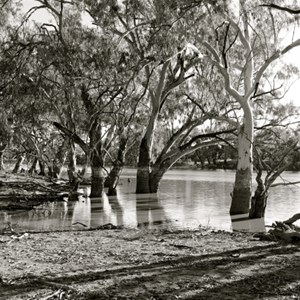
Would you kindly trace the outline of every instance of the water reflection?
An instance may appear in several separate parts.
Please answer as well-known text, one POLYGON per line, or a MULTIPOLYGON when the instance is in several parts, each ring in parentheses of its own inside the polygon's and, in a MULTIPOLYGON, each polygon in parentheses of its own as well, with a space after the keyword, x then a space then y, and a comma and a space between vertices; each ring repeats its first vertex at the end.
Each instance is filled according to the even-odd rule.
MULTIPOLYGON (((9 222, 16 227, 20 227, 24 230, 44 230, 83 229, 91 227, 97 227, 109 223, 119 226, 132 227, 144 226, 149 228, 163 224, 178 228, 196 228, 200 225, 213 227, 228 230, 241 230, 260 231, 264 224, 264 220, 250 220, 237 217, 232 221, 229 215, 230 195, 233 186, 234 172, 226 171, 169 171, 160 185, 160 192, 156 195, 135 195, 135 170, 125 170, 117 196, 108 197, 105 193, 102 198, 88 198, 89 191, 86 187, 81 190, 83 195, 78 197, 78 201, 70 201, 44 204, 31 211, 14 211, 0 212, 0 231, 9 222)), ((283 220, 300 211, 300 204, 299 189, 295 187, 279 187, 271 191, 266 213, 266 224, 269 225, 276 220, 283 220)), ((287 178, 293 181, 300 181, 300 173, 287 174, 287 178)))

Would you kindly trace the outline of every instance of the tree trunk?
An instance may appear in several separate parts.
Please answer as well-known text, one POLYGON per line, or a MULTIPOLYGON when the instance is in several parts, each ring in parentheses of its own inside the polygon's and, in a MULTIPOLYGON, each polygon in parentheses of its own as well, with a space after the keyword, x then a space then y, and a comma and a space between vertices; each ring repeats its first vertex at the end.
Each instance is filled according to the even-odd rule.
POLYGON ((51 177, 56 178, 58 178, 59 177, 60 169, 59 163, 57 159, 54 159, 52 163, 52 168, 51 168, 52 170, 51 177))
POLYGON ((230 215, 244 214, 248 213, 249 209, 252 191, 252 153, 253 131, 252 115, 247 118, 248 119, 244 118, 244 123, 241 127, 239 132, 238 141, 238 162, 236 174, 235 179, 234 188, 232 196, 232 200, 230 210, 230 215))
MULTIPOLYGON (((163 93, 167 71, 170 63, 168 59, 163 65, 160 74, 159 79, 156 90, 149 89, 149 93, 152 105, 152 109, 150 117, 145 134, 141 142, 139 155, 137 175, 136 189, 136 193, 142 193, 140 194, 150 193, 150 179, 152 148, 153 140, 157 121, 160 109, 161 109, 162 101, 167 99, 163 97, 163 93)), ((148 76, 150 74, 148 69, 148 76)))
POLYGON ((24 162, 25 156, 24 154, 20 155, 19 155, 16 163, 12 172, 15 173, 19 173, 21 169, 22 163, 24 162))
POLYGON ((230 212, 231 215, 240 214, 244 214, 249 212, 249 206, 251 195, 251 186, 249 183, 249 177, 253 176, 252 175, 252 172, 250 168, 245 168, 247 169, 238 169, 236 172, 235 183, 233 192, 231 205, 230 212))
POLYGON ((257 166, 257 174, 256 178, 257 186, 254 196, 251 199, 251 206, 249 214, 249 218, 252 219, 264 218, 265 210, 267 204, 268 194, 268 187, 267 187, 262 179, 263 169, 262 165, 259 159, 257 166))
POLYGON ((4 164, 3 158, 4 156, 4 150, 0 149, 0 170, 4 170, 5 169, 4 164))
POLYGON ((121 171, 123 167, 123 165, 119 164, 115 164, 112 169, 105 181, 105 187, 108 187, 108 194, 109 196, 113 196, 117 194, 116 189, 120 174, 121 171))
POLYGON ((136 191, 137 194, 145 194, 150 193, 150 151, 146 138, 143 138, 140 147, 139 159, 138 164, 137 174, 136 191))
POLYGON ((91 190, 90 197, 102 197, 102 195, 104 188, 104 183, 105 179, 104 172, 103 168, 99 165, 96 165, 96 163, 92 164, 91 170, 92 168, 91 190))
POLYGON ((44 176, 46 175, 45 170, 45 164, 43 162, 39 161, 39 166, 40 170, 39 175, 44 176))
POLYGON ((71 139, 69 142, 68 163, 68 168, 67 172, 70 184, 73 185, 77 183, 75 183, 77 176, 75 175, 76 171, 76 160, 75 145, 73 141, 71 139))
POLYGON ((34 157, 32 164, 28 171, 29 175, 30 174, 36 173, 37 164, 38 162, 38 158, 36 157, 34 157))
POLYGON ((79 174, 82 178, 83 177, 86 175, 88 167, 88 163, 87 161, 79 172, 79 174))
POLYGON ((91 192, 90 197, 101 197, 104 190, 105 175, 104 168, 104 163, 102 149, 103 145, 101 139, 101 125, 94 122, 94 128, 91 128, 89 135, 90 135, 90 149, 92 149, 91 156, 91 168, 92 172, 91 177, 91 192))
POLYGON ((249 219, 263 218, 265 214, 265 211, 267 203, 268 196, 268 192, 260 189, 257 189, 255 192, 254 196, 251 199, 251 206, 249 214, 249 219))
POLYGON ((116 189, 119 179, 121 171, 124 166, 128 140, 124 133, 123 134, 120 138, 119 148, 118 150, 117 157, 113 164, 113 168, 108 176, 105 181, 105 186, 109 188, 108 191, 108 195, 113 196, 111 195, 116 195, 116 189))
POLYGON ((160 183, 162 178, 165 173, 169 168, 170 167, 163 167, 159 168, 156 168, 151 171, 150 178, 150 193, 157 193, 159 188, 160 183))

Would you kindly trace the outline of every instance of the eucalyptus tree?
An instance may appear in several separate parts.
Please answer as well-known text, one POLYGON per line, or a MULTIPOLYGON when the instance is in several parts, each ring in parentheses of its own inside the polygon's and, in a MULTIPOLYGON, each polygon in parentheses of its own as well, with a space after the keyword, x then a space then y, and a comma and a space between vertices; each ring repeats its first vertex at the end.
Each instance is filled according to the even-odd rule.
POLYGON ((182 84, 177 90, 169 94, 170 101, 167 101, 158 119, 158 129, 155 133, 155 144, 153 148, 154 154, 151 161, 150 184, 150 191, 153 193, 158 191, 159 184, 163 176, 168 169, 180 159, 200 149, 221 144, 225 144, 232 140, 232 135, 236 130, 235 122, 228 119, 231 110, 225 107, 226 99, 223 98, 222 91, 214 90, 210 90, 210 85, 207 81, 213 82, 217 79, 214 72, 212 72, 210 67, 205 68, 203 66, 201 72, 196 71, 193 77, 186 84, 182 84))
POLYGON ((7 118, 4 113, 1 113, 0 118, 0 170, 4 170, 5 169, 4 164, 4 152, 8 145, 11 138, 11 129, 8 123, 7 118))
POLYGON ((12 39, 11 33, 13 30, 12 26, 9 25, 9 20, 15 12, 15 8, 10 1, 1 0, 0 3, 0 70, 1 74, 0 85, 0 103, 1 107, 0 126, 0 170, 4 170, 4 153, 9 144, 11 138, 12 132, 8 121, 9 117, 8 111, 4 107, 7 98, 7 94, 10 84, 12 81, 13 76, 10 72, 10 63, 12 59, 7 53, 7 49, 12 39))
POLYGON ((2 53, 2 60, 1 65, 2 71, 1 94, 1 102, 2 108, 5 112, 11 128, 11 132, 13 136, 12 142, 12 146, 19 158, 14 169, 15 173, 19 171, 22 161, 26 158, 35 160, 34 166, 39 159, 42 170, 45 162, 51 170, 54 148, 50 151, 49 155, 45 155, 46 147, 49 151, 51 147, 43 146, 51 144, 50 140, 51 128, 49 124, 51 120, 51 110, 45 101, 43 101, 38 92, 41 88, 39 75, 41 65, 38 65, 37 54, 42 42, 36 30, 31 27, 26 25, 19 17, 7 27, 5 33, 6 41, 1 49, 2 53), (51 161, 47 158, 52 157, 51 161))
MULTIPOLYGON (((166 139, 159 155, 155 155, 155 144, 157 136, 157 125, 165 110, 171 109, 172 105, 167 106, 168 98, 173 98, 173 106, 177 105, 177 100, 190 101, 180 95, 176 100, 174 92, 194 76, 193 69, 200 58, 193 46, 189 44, 185 35, 186 31, 182 26, 180 20, 191 8, 212 1, 201 1, 196 3, 192 1, 167 1, 163 3, 156 1, 124 1, 123 3, 106 1, 99 3, 85 1, 89 13, 92 17, 95 24, 119 36, 120 44, 127 49, 130 57, 136 56, 143 72, 143 79, 140 85, 147 88, 147 97, 143 104, 147 107, 147 119, 139 150, 136 193, 143 193, 156 192, 163 174, 181 157, 197 149, 194 144, 196 140, 189 137, 193 129, 204 122, 203 118, 197 120, 195 112, 198 108, 187 110, 186 115, 187 117, 170 139, 166 139), (193 111, 192 116, 187 115, 193 111)), ((167 117, 174 120, 174 114, 167 117)))
POLYGON ((277 14, 275 15, 263 11, 259 5, 261 1, 248 1, 243 0, 234 2, 235 6, 230 2, 224 6, 221 2, 219 7, 207 6, 209 17, 207 20, 207 30, 204 38, 201 36, 195 38, 195 44, 205 53, 204 60, 213 65, 223 78, 222 84, 229 97, 237 103, 241 108, 239 115, 238 130, 238 161, 230 211, 231 214, 248 214, 251 195, 252 193, 253 144, 254 132, 254 118, 253 97, 258 93, 264 92, 264 76, 268 67, 291 49, 300 45, 300 40, 293 41, 289 44, 282 47, 279 43, 279 29, 285 24, 285 20, 277 14))
POLYGON ((108 195, 115 195, 117 191, 116 190, 121 172, 126 162, 126 155, 130 149, 134 146, 139 139, 142 131, 142 124, 143 112, 140 108, 139 105, 143 97, 144 92, 139 95, 139 93, 136 94, 133 89, 131 93, 123 98, 115 115, 116 125, 116 132, 112 146, 112 150, 107 157, 109 159, 112 166, 110 171, 105 181, 105 186, 108 187, 108 195))
POLYGON ((117 40, 104 33, 107 28, 97 28, 84 25, 81 20, 82 12, 81 2, 50 1, 38 0, 41 5, 32 9, 45 9, 53 15, 55 22, 51 24, 45 23, 40 26, 43 43, 38 51, 39 59, 43 72, 39 75, 42 79, 41 92, 42 96, 49 101, 55 99, 51 105, 56 111, 57 118, 53 124, 70 140, 78 144, 85 153, 91 163, 92 171, 92 181, 91 196, 101 196, 105 174, 105 159, 114 140, 117 127, 123 123, 118 121, 122 112, 121 103, 130 100, 131 90, 135 90, 135 84, 132 79, 132 73, 136 71, 134 58, 128 65, 128 69, 123 68, 126 58, 126 52, 117 47, 117 40))
MULTIPOLYGON (((284 178, 283 172, 291 167, 294 163, 294 159, 295 154, 299 153, 299 139, 298 135, 300 111, 298 107, 292 104, 280 104, 274 105, 273 100, 259 115, 263 114, 256 123, 255 127, 256 131, 254 143, 254 165, 256 172, 256 178, 257 186, 251 200, 251 204, 249 218, 263 218, 267 204, 270 188, 274 187, 283 183, 273 183, 280 177, 284 178)), ((266 98, 264 102, 269 102, 266 98)))

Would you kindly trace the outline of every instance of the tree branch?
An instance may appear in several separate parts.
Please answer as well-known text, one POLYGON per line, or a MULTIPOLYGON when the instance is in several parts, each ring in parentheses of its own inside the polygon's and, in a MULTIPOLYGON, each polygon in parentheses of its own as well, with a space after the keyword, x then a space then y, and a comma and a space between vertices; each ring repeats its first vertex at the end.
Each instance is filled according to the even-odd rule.
POLYGON ((280 10, 285 11, 292 14, 300 14, 300 9, 291 9, 287 7, 283 7, 275 4, 261 4, 263 5, 258 5, 262 7, 267 7, 276 9, 280 10))
POLYGON ((255 77, 254 82, 252 86, 252 89, 248 92, 247 96, 249 96, 254 92, 255 88, 259 82, 265 71, 269 66, 271 63, 277 59, 282 55, 283 55, 292 49, 298 46, 300 46, 300 39, 297 39, 297 40, 287 46, 282 50, 281 51, 279 50, 275 52, 272 56, 268 58, 265 62, 260 68, 257 73, 255 77))
POLYGON ((74 141, 85 153, 87 156, 89 153, 89 148, 85 142, 75 133, 71 131, 67 128, 60 124, 56 122, 53 122, 53 125, 62 132, 74 141))

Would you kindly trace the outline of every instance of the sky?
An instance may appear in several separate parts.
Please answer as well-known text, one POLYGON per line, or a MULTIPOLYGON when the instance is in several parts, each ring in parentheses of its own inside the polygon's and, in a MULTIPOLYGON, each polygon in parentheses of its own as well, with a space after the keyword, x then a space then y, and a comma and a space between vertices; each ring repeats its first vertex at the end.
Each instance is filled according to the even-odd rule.
MULTIPOLYGON (((300 78, 296 81, 296 77, 289 82, 295 82, 290 88, 282 100, 284 103, 292 101, 296 104, 300 106, 300 78)), ((300 69, 300 45, 284 55, 281 59, 284 63, 290 63, 294 65, 300 69)), ((31 19, 33 19, 39 22, 48 22, 54 18, 43 9, 37 11, 33 14, 31 19)), ((35 6, 39 3, 34 0, 22 0, 23 4, 23 9, 26 13, 32 6, 35 6)), ((296 29, 294 33, 294 40, 300 38, 300 25, 296 29)), ((291 41, 292 31, 288 32, 284 42, 287 43, 291 41)))

